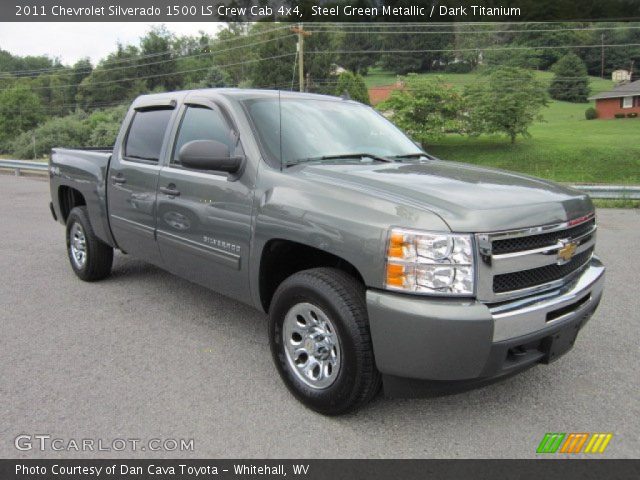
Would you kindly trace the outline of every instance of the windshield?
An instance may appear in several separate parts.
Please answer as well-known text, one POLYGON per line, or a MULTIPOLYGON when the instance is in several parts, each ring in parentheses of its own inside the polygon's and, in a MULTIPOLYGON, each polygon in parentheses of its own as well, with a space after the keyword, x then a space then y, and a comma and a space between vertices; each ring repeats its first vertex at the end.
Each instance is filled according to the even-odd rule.
POLYGON ((381 157, 392 157, 419 153, 420 149, 396 127, 369 107, 351 102, 331 100, 282 98, 280 109, 278 105, 278 98, 248 100, 244 102, 247 110, 254 124, 263 147, 274 165, 284 165, 326 157, 365 153, 381 157))

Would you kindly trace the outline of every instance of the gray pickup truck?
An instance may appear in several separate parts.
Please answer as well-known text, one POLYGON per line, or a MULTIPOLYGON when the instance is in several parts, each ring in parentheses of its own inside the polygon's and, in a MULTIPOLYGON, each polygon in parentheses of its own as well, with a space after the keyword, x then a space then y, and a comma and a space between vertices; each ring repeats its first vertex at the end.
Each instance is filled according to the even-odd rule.
POLYGON ((67 252, 73 271, 84 281, 101 280, 110 274, 114 248, 268 313, 270 345, 277 370, 290 391, 307 406, 326 415, 344 413, 368 402, 383 387, 390 396, 410 396, 483 384, 555 359, 569 350, 601 299, 605 268, 594 254, 596 227, 594 208, 588 196, 569 188, 518 174, 439 160, 428 154, 373 109, 350 100, 319 95, 236 89, 214 89, 143 95, 133 102, 112 150, 55 148, 49 161, 52 216, 66 226, 67 252))

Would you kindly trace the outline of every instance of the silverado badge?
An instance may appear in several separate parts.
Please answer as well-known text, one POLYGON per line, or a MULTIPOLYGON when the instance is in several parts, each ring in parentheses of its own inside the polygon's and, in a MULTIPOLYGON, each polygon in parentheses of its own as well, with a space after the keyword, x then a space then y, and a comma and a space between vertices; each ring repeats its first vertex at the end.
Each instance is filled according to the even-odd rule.
POLYGON ((577 248, 577 243, 569 240, 561 240, 562 247, 558 250, 557 254, 558 264, 560 265, 569 262, 573 257, 577 248))

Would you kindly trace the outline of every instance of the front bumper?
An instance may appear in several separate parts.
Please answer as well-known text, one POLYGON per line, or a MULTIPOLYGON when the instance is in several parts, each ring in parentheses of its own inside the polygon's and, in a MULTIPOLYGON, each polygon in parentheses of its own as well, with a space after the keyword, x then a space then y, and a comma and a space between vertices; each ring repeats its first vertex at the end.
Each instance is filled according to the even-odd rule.
POLYGON ((491 306, 471 299, 429 298, 371 290, 367 291, 367 303, 371 333, 377 367, 389 384, 401 378, 447 382, 488 380, 505 376, 537 363, 552 361, 570 349, 577 333, 595 311, 602 295, 605 269, 597 257, 593 257, 587 267, 570 282, 559 289, 491 306))

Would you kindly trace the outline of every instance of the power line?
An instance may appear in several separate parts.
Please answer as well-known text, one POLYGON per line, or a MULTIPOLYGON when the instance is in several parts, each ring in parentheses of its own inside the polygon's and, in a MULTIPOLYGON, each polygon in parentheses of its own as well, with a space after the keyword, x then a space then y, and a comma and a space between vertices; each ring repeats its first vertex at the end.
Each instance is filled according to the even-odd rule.
MULTIPOLYGON (((172 57, 172 58, 155 62, 109 68, 103 68, 97 67, 96 70, 101 73, 127 69, 139 68, 148 66, 164 64, 180 60, 214 55, 222 53, 268 43, 288 38, 295 37, 294 33, 286 35, 244 45, 239 45, 234 47, 202 53, 196 54, 172 57)), ((67 70, 64 72, 46 74, 29 77, 17 77, 20 78, 47 78, 65 76, 69 76, 74 74, 74 70, 67 70)), ((0 79, 5 78, 12 78, 4 75, 4 72, 0 72, 0 79)), ((94 70, 86 70, 91 72, 94 70)))
MULTIPOLYGON (((451 28, 453 24, 447 23, 403 23, 393 22, 360 24, 354 23, 346 25, 342 23, 330 22, 314 22, 306 24, 323 30, 308 30, 314 32, 338 33, 337 32, 349 33, 404 34, 408 33, 429 34, 442 34, 442 31, 423 31, 417 30, 408 32, 405 28, 435 28, 444 27, 451 28), (396 28, 401 25, 404 30, 395 32, 379 30, 396 28), (327 26, 334 28, 338 27, 338 30, 325 30, 327 26), (379 31, 365 30, 372 28, 378 29, 379 31)), ((470 33, 474 34, 487 33, 526 33, 549 32, 580 31, 598 31, 638 29, 640 26, 608 26, 606 27, 589 27, 546 29, 489 30, 451 30, 451 33, 470 33)), ((245 39, 287 29, 290 29, 289 24, 258 32, 248 33, 235 38, 223 39, 218 39, 213 42, 199 48, 205 48, 231 42, 241 41, 245 39)), ((134 58, 114 59, 109 60, 109 65, 116 65, 120 63, 130 63, 147 58, 151 58, 168 54, 175 54, 175 48, 163 51, 144 55, 138 55, 134 58)), ((59 65, 49 68, 0 72, 0 75, 17 75, 36 74, 51 71, 58 72, 63 69, 70 68, 63 65, 59 65)), ((489 22, 456 22, 453 26, 488 26, 503 25, 503 23, 489 22)), ((527 22, 525 23, 508 23, 507 25, 557 24, 562 25, 574 24, 580 22, 527 22)), ((179 55, 175 58, 189 58, 192 54, 179 55)), ((253 44, 236 47, 242 48, 253 44)))
MULTIPOLYGON (((430 34, 441 35, 445 33, 458 34, 485 34, 508 33, 536 33, 551 32, 555 33, 571 31, 601 31, 624 30, 629 30, 640 29, 640 26, 601 27, 593 28, 586 27, 582 28, 553 29, 519 30, 456 30, 454 24, 454 29, 445 32, 439 31, 431 31, 409 30, 404 29, 401 31, 377 30, 367 30, 363 29, 353 30, 340 29, 334 30, 323 29, 319 30, 307 30, 312 33, 340 33, 363 34, 392 35, 423 34, 430 34)), ((377 25, 371 28, 379 28, 377 25)), ((350 25, 348 28, 352 28, 350 25)))
MULTIPOLYGON (((324 50, 308 51, 307 54, 387 54, 444 53, 487 51, 539 50, 546 49, 600 48, 604 47, 608 48, 621 47, 640 46, 640 43, 628 43, 626 44, 583 45, 529 46, 516 46, 477 48, 427 49, 397 50, 324 50)), ((194 72, 208 70, 211 66, 206 67, 151 75, 134 77, 128 77, 120 79, 96 82, 92 82, 91 86, 111 84, 177 75, 194 72)), ((235 66, 253 63, 296 55, 296 51, 264 58, 247 60, 245 61, 222 65, 216 65, 220 68, 235 66)), ((57 89, 80 86, 82 84, 74 84, 32 87, 31 90, 57 89)), ((12 87, 4 87, 1 91, 9 89, 12 87)))
MULTIPOLYGON (((285 25, 280 27, 242 35, 235 38, 223 39, 216 39, 214 43, 210 43, 206 46, 199 47, 202 48, 216 46, 221 43, 226 43, 240 41, 253 37, 262 35, 290 28, 290 25, 285 25)), ((156 52, 144 55, 138 55, 134 58, 118 59, 109 60, 110 64, 126 63, 140 60, 141 59, 155 57, 175 53, 174 48, 160 52, 156 52)), ((0 73, 5 74, 33 73, 38 72, 55 71, 66 68, 71 68, 63 65, 57 65, 59 66, 41 69, 8 71, 0 73)))
MULTIPOLYGON (((625 17, 616 19, 608 18, 592 18, 588 20, 580 21, 568 21, 564 20, 548 21, 523 21, 525 22, 511 21, 500 22, 492 21, 474 21, 464 22, 460 21, 452 22, 365 22, 349 22, 349 26, 353 28, 361 27, 364 28, 372 26, 389 27, 423 26, 438 27, 449 27, 454 23, 456 25, 471 26, 484 25, 488 26, 497 25, 559 25, 605 23, 620 23, 637 22, 640 17, 625 17)), ((307 22, 304 24, 313 26, 328 25, 338 26, 345 25, 345 22, 307 22)))
POLYGON ((375 53, 379 54, 400 53, 440 53, 469 51, 471 52, 482 51, 527 50, 554 49, 589 48, 614 47, 640 46, 640 43, 629 43, 625 44, 617 44, 573 45, 554 45, 532 46, 485 47, 465 48, 437 49, 423 49, 401 50, 339 50, 321 51, 321 50, 306 52, 310 54, 327 54, 331 53, 338 54, 366 54, 375 53))
MULTIPOLYGON (((206 67, 186 70, 150 75, 134 77, 130 77, 114 80, 94 82, 89 85, 91 86, 102 85, 134 81, 143 80, 153 78, 157 78, 201 71, 209 70, 211 66, 206 67)), ((239 62, 222 65, 216 65, 217 67, 222 68, 247 64, 265 61, 292 56, 297 54, 294 52, 277 55, 268 57, 252 59, 239 62)), ((57 89, 80 86, 82 84, 69 84, 65 85, 31 87, 31 90, 53 89, 57 89)), ((0 89, 0 91, 8 90, 13 87, 5 87, 7 88, 0 89)))

